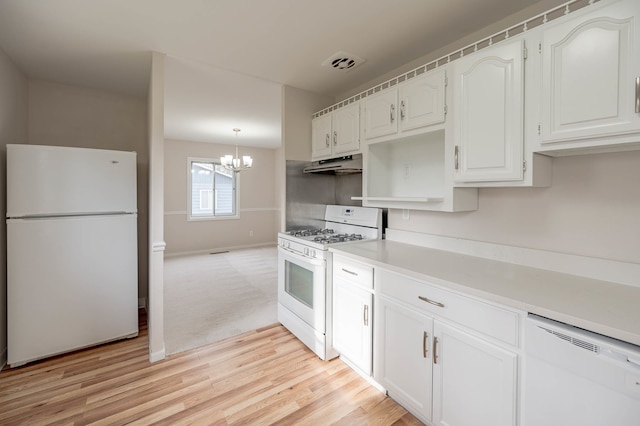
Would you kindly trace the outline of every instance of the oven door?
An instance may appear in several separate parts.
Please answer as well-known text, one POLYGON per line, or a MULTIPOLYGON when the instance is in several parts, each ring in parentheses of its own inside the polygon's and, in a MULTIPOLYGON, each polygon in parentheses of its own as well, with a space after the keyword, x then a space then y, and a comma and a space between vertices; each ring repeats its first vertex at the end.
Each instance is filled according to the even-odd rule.
POLYGON ((278 302, 317 331, 325 334, 325 300, 326 278, 326 261, 322 259, 309 258, 289 251, 279 246, 278 251, 278 302))

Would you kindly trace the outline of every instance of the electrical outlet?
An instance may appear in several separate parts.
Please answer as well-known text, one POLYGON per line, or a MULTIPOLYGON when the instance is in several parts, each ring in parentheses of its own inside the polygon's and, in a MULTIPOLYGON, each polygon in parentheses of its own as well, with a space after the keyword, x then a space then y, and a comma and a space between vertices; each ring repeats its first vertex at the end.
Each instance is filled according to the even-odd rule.
POLYGON ((252 230, 249 231, 249 236, 252 237, 254 236, 254 231, 252 230))
POLYGON ((409 211, 408 209, 403 209, 402 212, 402 219, 405 220, 409 220, 410 216, 409 211))

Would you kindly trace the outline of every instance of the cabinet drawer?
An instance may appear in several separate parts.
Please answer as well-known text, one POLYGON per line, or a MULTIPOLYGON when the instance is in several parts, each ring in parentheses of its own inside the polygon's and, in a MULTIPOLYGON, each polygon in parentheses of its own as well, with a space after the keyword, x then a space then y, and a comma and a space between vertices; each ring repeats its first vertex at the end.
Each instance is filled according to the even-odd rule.
POLYGON ((518 346, 518 314, 509 310, 447 291, 433 285, 384 270, 376 269, 376 288, 380 293, 433 315, 453 321, 466 327, 514 346, 518 346))
POLYGON ((333 262, 333 273, 334 281, 340 279, 348 281, 367 289, 373 289, 373 267, 356 261, 339 256, 334 255, 333 262))

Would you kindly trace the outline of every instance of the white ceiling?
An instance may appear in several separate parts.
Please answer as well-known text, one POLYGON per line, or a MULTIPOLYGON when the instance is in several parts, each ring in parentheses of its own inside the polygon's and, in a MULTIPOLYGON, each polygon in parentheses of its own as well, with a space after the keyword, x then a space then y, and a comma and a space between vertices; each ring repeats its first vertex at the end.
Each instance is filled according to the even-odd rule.
POLYGON ((330 96, 336 96, 542 0, 188 0, 0 0, 0 46, 29 77, 138 95, 147 93, 150 68, 150 50, 166 54, 165 134, 167 138, 234 144, 273 147, 280 145, 281 85, 287 85, 330 96), (323 61, 338 51, 351 53, 367 60, 363 65, 345 72, 321 66, 323 61), (232 130, 235 126, 243 129, 237 139, 232 130))

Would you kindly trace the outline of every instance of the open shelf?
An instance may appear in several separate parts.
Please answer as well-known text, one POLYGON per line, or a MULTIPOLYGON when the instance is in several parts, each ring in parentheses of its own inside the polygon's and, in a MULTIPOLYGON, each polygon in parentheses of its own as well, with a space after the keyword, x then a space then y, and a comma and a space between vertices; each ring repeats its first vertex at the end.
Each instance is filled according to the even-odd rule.
POLYGON ((351 197, 352 200, 378 201, 406 202, 440 202, 444 201, 444 197, 437 198, 407 197, 366 197, 368 198, 360 197, 351 197))
POLYGON ((424 202, 442 201, 445 196, 445 137, 444 130, 441 130, 369 145, 367 159, 367 176, 365 201, 424 202))

